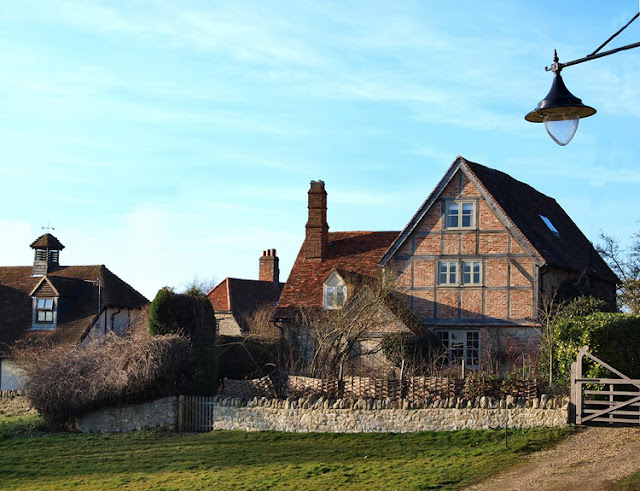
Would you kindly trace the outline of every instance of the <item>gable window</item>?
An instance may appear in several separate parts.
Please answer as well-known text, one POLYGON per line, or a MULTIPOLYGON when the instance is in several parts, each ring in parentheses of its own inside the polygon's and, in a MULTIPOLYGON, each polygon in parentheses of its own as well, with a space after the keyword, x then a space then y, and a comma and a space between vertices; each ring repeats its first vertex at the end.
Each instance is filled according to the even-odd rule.
POLYGON ((52 329, 56 327, 57 321, 57 308, 58 302, 57 297, 33 297, 32 324, 32 329, 52 329))
POLYGON ((481 265, 481 261, 462 261, 462 284, 467 285, 480 285, 482 282, 481 265))
POLYGON ((347 298, 347 286, 342 278, 334 271, 325 281, 323 285, 323 304, 325 309, 340 309, 345 305, 347 298))
POLYGON ((466 367, 472 369, 479 368, 480 360, 480 339, 478 331, 450 330, 452 331, 443 330, 436 333, 443 346, 446 350, 449 363, 454 364, 459 364, 464 360, 466 367))
POLYGON ((458 263, 455 261, 440 261, 438 269, 438 283, 441 285, 457 285, 458 281, 457 273, 458 269, 458 263))
POLYGON ((463 228, 474 228, 475 224, 475 202, 471 201, 448 201, 446 204, 445 211, 446 219, 445 217, 446 228, 450 229, 463 228))
POLYGON ((54 304, 52 298, 36 298, 36 321, 38 324, 43 323, 53 323, 53 310, 54 304))

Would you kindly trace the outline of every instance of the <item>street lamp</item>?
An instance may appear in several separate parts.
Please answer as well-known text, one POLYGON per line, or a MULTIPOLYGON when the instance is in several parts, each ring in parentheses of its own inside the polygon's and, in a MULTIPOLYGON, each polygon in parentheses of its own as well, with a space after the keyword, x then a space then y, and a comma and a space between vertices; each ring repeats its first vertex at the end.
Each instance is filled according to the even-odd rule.
POLYGON ((600 53, 598 52, 640 16, 640 11, 623 27, 614 34, 591 54, 579 59, 565 63, 560 63, 556 52, 554 50, 554 61, 551 67, 545 67, 545 71, 553 71, 554 77, 550 91, 544 99, 540 101, 536 108, 524 116, 527 121, 535 123, 544 123, 547 132, 555 142, 562 146, 567 145, 574 136, 579 124, 579 120, 591 116, 596 113, 595 109, 582 103, 582 100, 574 96, 566 87, 560 74, 563 68, 613 54, 620 51, 640 47, 640 42, 627 45, 600 53))

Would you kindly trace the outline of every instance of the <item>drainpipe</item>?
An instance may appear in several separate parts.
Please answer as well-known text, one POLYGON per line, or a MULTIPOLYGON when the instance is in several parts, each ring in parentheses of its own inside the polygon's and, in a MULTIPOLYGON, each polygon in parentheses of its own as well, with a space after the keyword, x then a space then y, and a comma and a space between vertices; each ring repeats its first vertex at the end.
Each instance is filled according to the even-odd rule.
POLYGON ((120 313, 122 309, 119 306, 118 310, 111 315, 111 331, 114 332, 114 325, 115 321, 114 319, 116 315, 120 313))

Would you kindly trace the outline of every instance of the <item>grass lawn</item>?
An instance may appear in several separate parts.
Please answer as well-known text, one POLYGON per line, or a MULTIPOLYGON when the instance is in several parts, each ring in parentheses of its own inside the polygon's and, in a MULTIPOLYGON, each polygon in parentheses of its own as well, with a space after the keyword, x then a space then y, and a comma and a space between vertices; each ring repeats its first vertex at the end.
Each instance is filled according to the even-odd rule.
POLYGON ((509 432, 509 447, 505 448, 503 431, 428 432, 409 434, 295 434, 270 432, 248 433, 237 431, 219 431, 203 434, 185 434, 145 431, 126 434, 92 435, 43 432, 37 416, 0 418, 0 487, 16 489, 106 488, 155 489, 338 489, 457 489, 479 481, 518 463, 522 456, 557 442, 573 430, 566 428, 546 428, 509 432))
POLYGON ((640 491, 640 470, 612 484, 610 488, 611 490, 624 491, 640 491))

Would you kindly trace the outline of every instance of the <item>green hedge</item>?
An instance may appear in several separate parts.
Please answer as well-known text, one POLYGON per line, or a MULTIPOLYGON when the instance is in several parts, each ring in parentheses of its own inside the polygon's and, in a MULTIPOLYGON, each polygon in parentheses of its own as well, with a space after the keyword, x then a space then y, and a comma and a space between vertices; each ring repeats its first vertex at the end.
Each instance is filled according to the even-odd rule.
POLYGON ((180 294, 167 287, 160 289, 150 306, 149 319, 149 330, 152 335, 173 334, 182 334, 190 340, 193 347, 195 359, 193 379, 185 387, 185 393, 192 395, 210 395, 216 392, 218 380, 218 366, 216 353, 215 330, 215 315, 210 302, 205 295, 194 290, 180 294))
MULTIPOLYGON (((585 316, 577 316, 557 319, 554 328, 554 344, 557 378, 559 382, 569 384, 571 372, 571 363, 576 360, 578 349, 587 344, 590 348, 590 352, 623 373, 633 378, 640 378, 640 316, 631 314, 598 312, 585 316)), ((582 373, 589 377, 602 377, 610 375, 609 371, 598 364, 588 362, 582 373)))

